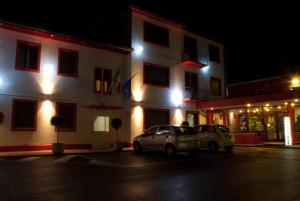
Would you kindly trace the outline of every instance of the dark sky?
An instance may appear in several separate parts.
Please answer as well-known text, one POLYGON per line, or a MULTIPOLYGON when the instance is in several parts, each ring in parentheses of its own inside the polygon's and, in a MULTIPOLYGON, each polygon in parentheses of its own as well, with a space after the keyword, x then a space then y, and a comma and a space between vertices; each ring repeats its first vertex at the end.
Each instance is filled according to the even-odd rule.
POLYGON ((295 74, 300 67, 300 44, 299 15, 298 6, 287 2, 283 3, 261 3, 261 1, 235 1, 228 4, 228 1, 172 0, 110 0, 109 3, 102 3, 106 1, 95 1, 91 2, 85 1, 80 2, 74 1, 66 1, 67 5, 54 1, 35 3, 34 6, 27 1, 22 4, 18 3, 20 10, 16 10, 15 5, 8 5, 0 13, 0 17, 30 24, 46 28, 53 31, 72 34, 82 37, 87 37, 93 40, 100 40, 125 45, 129 36, 124 30, 128 22, 123 23, 126 18, 126 7, 132 3, 164 16, 186 24, 193 31, 224 44, 225 48, 227 75, 229 83, 238 82, 285 74, 290 75, 295 74))

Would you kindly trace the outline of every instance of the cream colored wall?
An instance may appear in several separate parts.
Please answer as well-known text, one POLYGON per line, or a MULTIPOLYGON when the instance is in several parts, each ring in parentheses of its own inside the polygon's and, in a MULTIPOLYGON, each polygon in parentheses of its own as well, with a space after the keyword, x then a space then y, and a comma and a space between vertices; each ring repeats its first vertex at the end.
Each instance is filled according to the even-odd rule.
MULTIPOLYGON (((108 111, 101 112, 96 110, 85 108, 89 105, 98 105, 103 102, 105 104, 111 106, 123 106, 123 100, 121 96, 114 93, 108 96, 102 96, 94 93, 94 67, 100 67, 112 69, 114 75, 118 68, 121 70, 121 80, 124 82, 127 63, 127 55, 91 48, 84 46, 42 38, 17 32, 0 29, 0 78, 3 82, 0 82, 0 111, 4 113, 5 117, 4 124, 0 125, 0 146, 9 145, 36 145, 53 143, 56 139, 54 129, 50 124, 50 118, 55 112, 55 102, 77 103, 77 128, 75 132, 61 132, 61 141, 68 144, 93 144, 93 146, 98 148, 110 146, 112 140, 115 132, 111 130, 109 133, 95 134, 93 131, 93 124, 97 115, 105 114, 112 117, 121 117, 124 122, 124 110, 108 111), (31 99, 39 101, 38 108, 37 131, 33 132, 15 131, 11 131, 11 121, 12 101, 14 98, 19 99, 31 99), (41 44, 41 53, 40 72, 31 72, 15 70, 16 53, 17 39, 41 44), (61 76, 57 76, 58 54, 58 48, 62 48, 79 51, 79 59, 78 78, 61 76), (45 108, 45 87, 49 89, 53 85, 49 99, 48 106, 54 105, 48 112, 45 108)), ((120 130, 122 139, 128 139, 128 132, 125 132, 125 127, 120 130)))
MULTIPOLYGON (((193 72, 198 74, 198 87, 209 91, 210 87, 210 76, 221 78, 220 79, 224 82, 224 71, 223 54, 222 52, 223 46, 217 43, 175 27, 136 13, 132 13, 132 47, 136 50, 143 46, 143 50, 141 54, 137 54, 134 50, 131 57, 131 75, 137 74, 132 81, 132 89, 133 93, 132 102, 128 104, 130 107, 134 107, 137 101, 141 108, 148 107, 153 108, 170 109, 170 124, 180 124, 185 118, 185 110, 197 110, 195 104, 189 103, 182 103, 178 109, 178 105, 174 104, 172 95, 176 89, 179 93, 184 94, 184 72, 186 71, 193 72), (181 61, 183 50, 183 35, 188 35, 197 38, 198 48, 198 56, 204 55, 208 55, 208 50, 209 44, 214 44, 220 48, 221 56, 221 63, 209 62, 209 67, 202 69, 191 67, 182 66, 181 61), (169 67, 170 71, 170 87, 156 87, 143 84, 143 63, 145 62, 156 64, 169 67), (143 41, 143 22, 146 21, 169 29, 170 36, 170 47, 163 47, 147 43, 143 41)), ((131 134, 132 138, 142 132, 143 128, 140 126, 143 122, 142 118, 137 118, 133 115, 131 115, 131 134)), ((224 98, 223 97, 210 97, 211 99, 224 98)), ((224 92, 224 83, 222 84, 222 92, 224 92)), ((132 114, 134 113, 134 109, 132 109, 132 114)), ((203 118, 199 118, 203 122, 203 118)))

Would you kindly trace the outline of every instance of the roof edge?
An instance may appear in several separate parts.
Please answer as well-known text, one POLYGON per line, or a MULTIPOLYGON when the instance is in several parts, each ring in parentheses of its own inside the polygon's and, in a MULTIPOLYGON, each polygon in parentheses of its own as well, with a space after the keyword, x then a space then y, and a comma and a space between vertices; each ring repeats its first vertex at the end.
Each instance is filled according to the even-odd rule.
POLYGON ((56 33, 36 27, 18 24, 16 23, 10 22, 0 19, 0 28, 8 30, 26 34, 37 36, 43 38, 45 38, 63 42, 71 43, 79 45, 85 46, 102 50, 109 51, 121 54, 126 54, 124 55, 130 54, 133 50, 132 48, 126 47, 121 47, 102 43, 72 36, 63 34, 56 33))

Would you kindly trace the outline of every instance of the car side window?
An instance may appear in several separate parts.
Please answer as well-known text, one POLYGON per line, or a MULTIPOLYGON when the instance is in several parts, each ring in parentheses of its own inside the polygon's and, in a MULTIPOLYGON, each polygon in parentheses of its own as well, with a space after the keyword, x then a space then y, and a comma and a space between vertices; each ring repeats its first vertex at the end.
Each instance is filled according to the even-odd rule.
POLYGON ((170 126, 160 126, 158 131, 157 134, 170 134, 171 133, 171 129, 170 126))
POLYGON ((145 136, 154 135, 155 134, 157 130, 157 126, 156 126, 154 127, 153 127, 149 129, 147 131, 146 130, 144 134, 145 136))

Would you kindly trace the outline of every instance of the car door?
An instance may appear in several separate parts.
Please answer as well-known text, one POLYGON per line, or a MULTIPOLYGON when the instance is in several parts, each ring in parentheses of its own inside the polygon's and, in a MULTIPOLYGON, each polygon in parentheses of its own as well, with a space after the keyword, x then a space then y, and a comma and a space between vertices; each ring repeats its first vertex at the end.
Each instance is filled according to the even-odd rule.
POLYGON ((159 126, 159 127, 154 137, 153 142, 153 148, 154 146, 156 150, 164 150, 164 146, 168 138, 171 134, 171 126, 165 125, 167 126, 159 126))
POLYGON ((208 129, 209 125, 201 125, 203 126, 199 126, 198 129, 198 133, 201 147, 207 147, 208 145, 209 138, 208 129))
POLYGON ((157 131, 158 127, 159 126, 155 126, 150 128, 142 135, 141 139, 142 147, 145 149, 153 150, 151 149, 153 149, 153 145, 154 137, 157 131))

